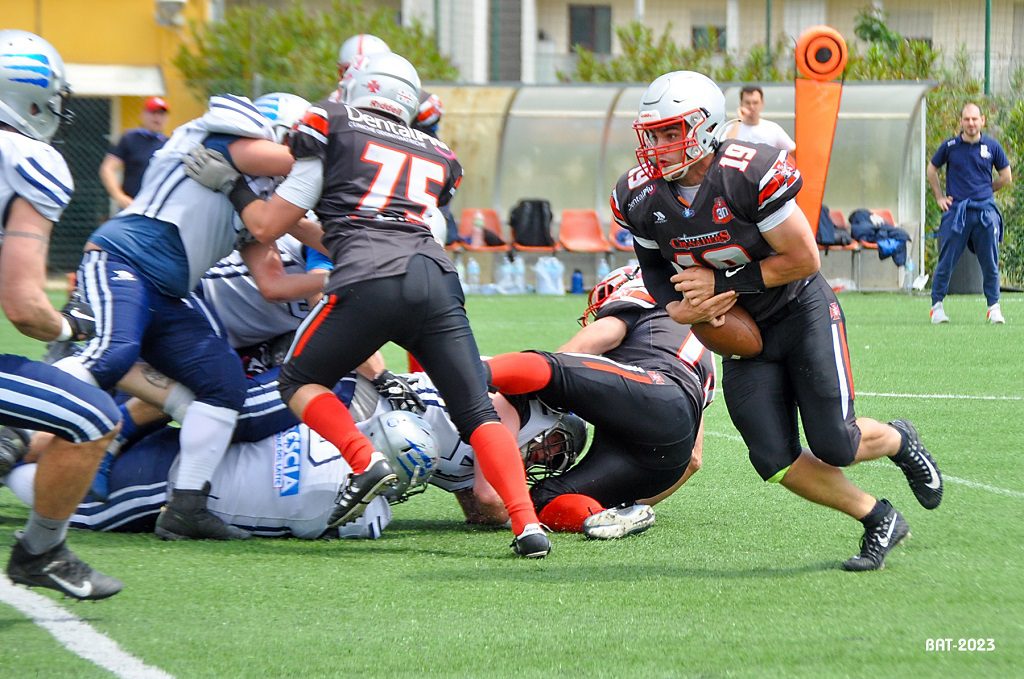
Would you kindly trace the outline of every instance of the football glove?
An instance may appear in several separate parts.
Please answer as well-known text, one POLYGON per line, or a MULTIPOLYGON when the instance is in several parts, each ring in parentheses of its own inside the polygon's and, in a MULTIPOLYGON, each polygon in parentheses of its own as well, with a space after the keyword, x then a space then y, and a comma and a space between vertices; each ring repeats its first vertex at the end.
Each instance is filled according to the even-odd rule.
POLYGON ((417 379, 407 380, 386 370, 371 381, 373 385, 381 396, 387 399, 393 409, 407 411, 422 414, 426 412, 426 406, 413 387, 417 379))
POLYGON ((223 194, 229 194, 235 187, 236 182, 241 175, 220 152, 202 146, 198 146, 182 159, 187 176, 208 188, 223 194))
POLYGON ((96 325, 95 314, 91 306, 81 298, 77 291, 72 294, 60 313, 67 320, 72 332, 70 340, 75 341, 84 341, 95 337, 96 331, 96 325))
POLYGON ((6 426, 1 426, 0 431, 0 480, 27 454, 29 447, 29 431, 6 426))

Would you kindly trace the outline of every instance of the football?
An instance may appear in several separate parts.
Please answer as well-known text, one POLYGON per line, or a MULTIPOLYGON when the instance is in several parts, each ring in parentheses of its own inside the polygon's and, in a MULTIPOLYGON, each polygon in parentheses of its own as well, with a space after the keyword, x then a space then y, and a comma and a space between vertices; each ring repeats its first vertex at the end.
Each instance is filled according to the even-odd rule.
POLYGON ((749 313, 743 308, 736 304, 724 315, 725 323, 717 328, 708 323, 698 323, 691 326, 692 331, 706 348, 722 356, 732 358, 751 358, 760 354, 763 348, 762 338, 758 327, 749 313))

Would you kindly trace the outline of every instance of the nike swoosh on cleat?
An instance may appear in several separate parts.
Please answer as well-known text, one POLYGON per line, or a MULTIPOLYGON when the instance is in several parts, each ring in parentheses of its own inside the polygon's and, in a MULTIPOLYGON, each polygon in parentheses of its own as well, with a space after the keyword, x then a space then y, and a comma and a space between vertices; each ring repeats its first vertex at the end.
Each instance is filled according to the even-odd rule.
POLYGON ((941 480, 937 469, 928 458, 927 456, 922 455, 922 460, 928 468, 932 479, 924 485, 930 489, 937 490, 941 487, 941 480))
POLYGON ((891 521, 886 534, 884 538, 879 538, 879 544, 883 547, 888 547, 895 527, 896 522, 896 518, 894 516, 892 521, 891 521))
POLYGON ((80 585, 75 585, 62 579, 57 576, 51 574, 47 576, 56 583, 63 589, 75 596, 79 598, 85 598, 92 594, 93 590, 92 583, 87 581, 80 585))

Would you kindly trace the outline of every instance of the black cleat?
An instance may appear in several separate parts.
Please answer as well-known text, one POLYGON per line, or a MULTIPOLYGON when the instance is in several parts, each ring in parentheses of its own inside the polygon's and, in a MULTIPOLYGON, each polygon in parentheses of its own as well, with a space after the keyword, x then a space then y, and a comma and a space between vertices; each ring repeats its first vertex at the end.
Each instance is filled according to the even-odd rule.
POLYGON ((27 454, 29 447, 29 433, 25 430, 7 426, 0 426, 0 480, 9 473, 14 466, 27 454))
POLYGON ((889 425, 900 431, 903 436, 903 443, 898 453, 890 459, 903 471, 913 493, 920 504, 925 508, 930 510, 936 508, 941 502, 943 494, 942 476, 933 458, 921 442, 916 428, 907 420, 893 420, 889 425))
POLYGON ((866 529, 861 541, 861 550, 859 554, 852 557, 842 564, 843 569, 849 571, 864 571, 879 570, 884 567, 884 560, 887 554, 898 544, 909 535, 909 526, 901 514, 891 506, 887 500, 881 498, 880 502, 890 509, 883 519, 874 527, 866 529))
POLYGON ((524 529, 513 541, 510 546, 516 555, 526 558, 544 558, 551 552, 551 544, 540 523, 532 523, 526 525, 524 529))
POLYGON ((42 587, 52 589, 79 600, 98 600, 110 597, 121 591, 123 585, 121 581, 95 570, 79 558, 62 542, 45 553, 38 555, 32 555, 22 546, 19 530, 7 566, 7 574, 12 582, 32 587, 42 587))
POLYGON ((362 516, 368 504, 388 487, 394 486, 397 481, 397 476, 385 457, 382 453, 376 451, 372 454, 370 464, 362 474, 349 474, 346 484, 340 489, 335 501, 335 506, 328 523, 329 528, 340 526, 355 520, 362 516))
POLYGON ((168 503, 160 513, 157 519, 155 530, 156 535, 165 540, 207 539, 222 540, 240 540, 252 537, 249 532, 227 524, 208 510, 207 505, 210 487, 208 482, 202 490, 174 490, 168 503))

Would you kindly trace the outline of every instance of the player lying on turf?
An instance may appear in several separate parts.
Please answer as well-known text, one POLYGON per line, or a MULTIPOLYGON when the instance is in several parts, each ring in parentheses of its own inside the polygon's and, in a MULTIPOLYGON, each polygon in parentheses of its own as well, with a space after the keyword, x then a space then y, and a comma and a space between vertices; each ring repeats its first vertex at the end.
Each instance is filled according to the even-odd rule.
POLYGON ((490 381, 505 395, 531 395, 549 406, 577 413, 594 426, 593 444, 581 462, 565 473, 534 483, 530 493, 542 522, 555 530, 582 532, 592 538, 616 538, 646 530, 655 520, 651 506, 676 490, 699 468, 703 443, 702 414, 713 398, 715 371, 712 356, 685 325, 676 324, 646 291, 638 268, 624 267, 613 271, 594 288, 582 321, 584 327, 556 353, 528 352, 500 355, 489 360, 490 381))
MULTIPOLYGON (((392 514, 384 497, 370 504, 364 519, 327 531, 328 522, 338 491, 351 469, 333 446, 304 425, 297 423, 286 408, 276 409, 259 401, 274 401, 277 392, 272 386, 274 372, 270 372, 251 393, 239 422, 245 424, 214 475, 222 490, 210 500, 210 511, 229 524, 262 536, 291 536, 305 538, 333 536, 378 538, 392 514), (253 441, 237 441, 263 434, 270 425, 281 430, 253 441)), ((425 408, 422 416, 398 410, 364 378, 347 377, 334 392, 350 405, 362 431, 387 455, 400 474, 400 485, 386 497, 396 502, 427 480, 455 494, 463 506, 475 506, 474 493, 478 491, 482 505, 497 499, 497 494, 476 473, 472 448, 459 440, 458 433, 434 387, 425 374, 409 375, 425 408)), ((86 499, 72 518, 72 526, 97 530, 149 531, 167 498, 168 478, 172 478, 179 449, 177 428, 165 427, 124 448, 111 464, 108 500, 86 499)), ((551 465, 560 471, 576 459, 586 440, 585 425, 576 417, 552 411, 536 401, 520 400, 517 408, 497 396, 498 411, 512 418, 528 466, 551 465)), ((19 464, 4 480, 22 501, 30 501, 35 464, 19 464)))

